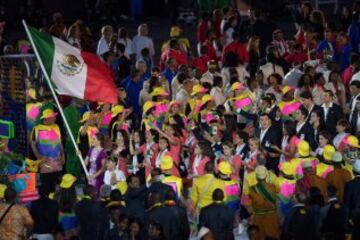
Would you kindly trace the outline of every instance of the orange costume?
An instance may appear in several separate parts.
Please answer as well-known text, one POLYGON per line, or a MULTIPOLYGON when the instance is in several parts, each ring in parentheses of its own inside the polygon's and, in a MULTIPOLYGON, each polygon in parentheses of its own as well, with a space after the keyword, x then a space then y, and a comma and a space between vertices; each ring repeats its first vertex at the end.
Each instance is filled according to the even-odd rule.
POLYGON ((264 182, 260 182, 251 188, 250 193, 251 206, 253 214, 251 220, 251 224, 256 225, 260 228, 260 233, 264 236, 270 237, 278 239, 280 235, 280 223, 276 207, 276 189, 275 185, 268 183, 264 182))
POLYGON ((345 183, 351 180, 352 178, 350 173, 348 170, 341 168, 335 168, 334 170, 327 175, 326 180, 329 186, 331 185, 337 188, 337 197, 340 202, 342 202, 344 191, 345 183))

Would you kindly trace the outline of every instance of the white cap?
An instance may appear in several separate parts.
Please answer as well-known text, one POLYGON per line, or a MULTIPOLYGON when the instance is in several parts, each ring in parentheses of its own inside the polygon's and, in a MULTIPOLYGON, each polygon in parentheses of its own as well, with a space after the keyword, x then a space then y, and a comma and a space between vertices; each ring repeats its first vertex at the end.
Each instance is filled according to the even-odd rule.
POLYGON ((352 166, 353 167, 353 171, 360 174, 360 160, 356 160, 352 166))

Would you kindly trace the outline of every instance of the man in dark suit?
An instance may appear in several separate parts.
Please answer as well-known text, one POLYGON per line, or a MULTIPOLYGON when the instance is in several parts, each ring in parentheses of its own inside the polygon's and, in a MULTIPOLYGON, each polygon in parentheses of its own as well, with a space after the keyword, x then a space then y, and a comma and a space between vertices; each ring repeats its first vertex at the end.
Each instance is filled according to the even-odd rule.
POLYGON ((334 136, 336 133, 336 125, 338 120, 343 118, 344 114, 342 108, 338 105, 333 102, 334 97, 334 93, 330 90, 325 90, 323 97, 323 102, 324 102, 322 106, 323 110, 323 114, 326 128, 328 132, 332 134, 334 136))
POLYGON ((360 214, 360 160, 356 160, 356 161, 353 165, 353 173, 355 177, 354 179, 350 181, 345 184, 344 196, 343 201, 348 210, 350 219, 353 223, 355 222, 355 218, 360 214))
POLYGON ((145 218, 145 227, 147 231, 151 222, 157 222, 161 224, 163 229, 164 236, 168 239, 181 239, 176 236, 180 232, 176 231, 179 227, 176 220, 176 216, 174 212, 169 211, 161 202, 161 196, 159 192, 152 192, 149 198, 149 204, 150 208, 147 210, 145 218))
POLYGON ((354 101, 355 107, 354 109, 351 113, 349 119, 350 124, 351 132, 353 135, 357 135, 359 134, 360 126, 360 97, 357 97, 354 101))
POLYGON ((315 142, 314 131, 313 127, 309 124, 306 120, 308 116, 308 110, 303 106, 301 106, 299 110, 296 111, 295 120, 297 121, 296 130, 297 135, 299 138, 308 142, 312 150, 315 151, 317 147, 317 143, 315 142))
POLYGON ((314 219, 309 210, 305 209, 306 197, 303 193, 297 193, 295 196, 295 203, 285 217, 283 225, 283 229, 281 239, 311 239, 315 236, 315 229, 313 219, 314 219))
POLYGON ((161 197, 161 201, 162 203, 165 199, 165 195, 167 191, 172 189, 169 185, 162 183, 161 178, 161 170, 158 168, 154 168, 151 172, 151 183, 148 189, 149 193, 157 192, 160 193, 161 197))
POLYGON ((327 204, 321 209, 320 214, 320 222, 321 226, 320 230, 322 234, 326 236, 330 235, 334 236, 334 239, 343 239, 345 240, 345 236, 348 216, 346 207, 341 204, 338 200, 336 196, 337 196, 337 189, 333 186, 328 186, 327 193, 329 199, 327 204))
POLYGON ((49 193, 46 188, 42 185, 39 189, 40 197, 38 200, 31 202, 30 209, 30 213, 34 221, 34 227, 33 232, 36 236, 36 234, 51 234, 58 224, 58 217, 59 209, 57 201, 48 198, 49 193))
POLYGON ((317 105, 313 102, 313 98, 311 92, 309 91, 305 91, 300 94, 301 101, 303 106, 308 110, 308 114, 306 120, 309 124, 311 113, 316 111, 319 112, 323 113, 323 111, 321 107, 317 105))
POLYGON ((279 111, 279 106, 278 108, 276 101, 276 96, 272 93, 267 93, 265 96, 269 98, 271 100, 269 110, 268 112, 271 118, 274 123, 278 121, 276 119, 277 113, 278 109, 279 111))
POLYGON ((233 229, 233 224, 234 216, 231 210, 226 207, 223 203, 224 196, 224 192, 220 189, 215 189, 213 193, 213 203, 201 209, 199 219, 199 228, 204 227, 210 229, 213 235, 215 240, 234 240, 233 229))
POLYGON ((106 230, 109 228, 106 216, 105 210, 101 206, 99 202, 95 201, 96 195, 96 188, 90 185, 84 187, 83 193, 84 191, 84 196, 82 200, 78 202, 75 206, 75 214, 79 221, 80 229, 80 239, 92 239, 96 240, 101 239, 104 235, 106 230))
POLYGON ((187 216, 187 212, 185 208, 179 206, 176 202, 177 195, 176 194, 171 188, 166 194, 164 205, 166 212, 171 213, 172 213, 176 216, 172 220, 173 224, 175 228, 170 230, 172 235, 169 239, 174 240, 178 239, 179 240, 188 240, 190 236, 190 229, 188 220, 187 216))
POLYGON ((265 151, 267 159, 266 165, 267 169, 272 170, 276 173, 278 173, 279 153, 274 150, 274 149, 270 146, 275 145, 280 148, 281 147, 281 143, 282 137, 281 132, 276 129, 272 124, 271 118, 269 114, 265 113, 263 113, 260 117, 260 127, 256 132, 256 136, 260 139, 260 143, 263 148, 265 151))
POLYGON ((356 103, 358 100, 356 99, 360 98, 360 80, 356 79, 356 80, 351 81, 349 85, 350 94, 351 94, 349 114, 350 114, 349 116, 350 122, 353 115, 356 108, 356 103))

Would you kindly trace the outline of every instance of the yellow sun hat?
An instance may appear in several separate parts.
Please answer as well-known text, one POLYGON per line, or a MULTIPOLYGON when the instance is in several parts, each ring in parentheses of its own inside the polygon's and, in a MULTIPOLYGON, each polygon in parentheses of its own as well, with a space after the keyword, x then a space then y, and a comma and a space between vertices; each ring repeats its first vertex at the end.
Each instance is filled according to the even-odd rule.
POLYGON ((55 112, 54 111, 54 110, 50 108, 49 108, 47 109, 46 109, 43 111, 40 119, 46 119, 55 117, 59 114, 55 112))
POLYGON ((304 140, 301 140, 298 145, 298 152, 301 157, 305 157, 310 155, 310 146, 308 142, 304 140))
POLYGON ((89 111, 88 111, 84 113, 83 112, 82 119, 78 122, 83 123, 89 119, 90 117, 91 112, 89 111))
POLYGON ((287 86, 282 87, 282 94, 284 95, 289 92, 295 89, 294 87, 286 85, 287 86))
POLYGON ((152 97, 159 96, 167 97, 169 95, 165 90, 163 87, 156 87, 156 89, 155 87, 151 93, 151 95, 152 97))
POLYGON ((170 36, 171 38, 180 36, 181 30, 178 26, 172 26, 170 32, 170 36))
POLYGON ((202 105, 203 105, 210 101, 214 100, 213 96, 209 95, 204 95, 201 99, 202 105))
POLYGON ((232 169, 230 163, 226 161, 222 161, 218 166, 219 172, 225 175, 230 175, 232 173, 232 169))
POLYGON ((163 156, 160 160, 160 166, 161 170, 169 170, 173 168, 173 159, 170 155, 167 155, 163 156))
POLYGON ((348 135, 350 136, 345 137, 343 140, 344 143, 352 147, 356 148, 360 148, 359 141, 357 137, 352 135, 348 135))
POLYGON ((201 85, 199 84, 197 84, 194 86, 193 87, 191 95, 194 96, 199 93, 206 93, 207 90, 201 85))
POLYGON ((231 85, 231 89, 232 91, 244 89, 245 88, 244 84, 243 84, 239 82, 235 82, 231 85))
POLYGON ((328 161, 332 160, 332 157, 336 150, 334 146, 328 144, 328 145, 325 146, 323 151, 323 155, 324 159, 328 161))
POLYGON ((267 171, 266 167, 262 165, 258 165, 255 169, 256 178, 260 180, 262 180, 266 178, 267 176, 267 171))
POLYGON ((76 181, 76 177, 71 174, 67 173, 68 174, 64 174, 61 181, 60 186, 62 188, 67 189, 71 187, 75 182, 76 181))
POLYGON ((4 184, 0 184, 0 199, 4 198, 4 194, 7 188, 8 187, 4 184))
POLYGON ((119 114, 123 112, 124 108, 122 105, 114 105, 116 106, 112 107, 111 111, 112 115, 112 117, 114 117, 119 114))
POLYGON ((292 176, 295 175, 296 171, 294 167, 294 164, 290 162, 285 162, 280 165, 280 171, 284 174, 288 176, 292 176))
POLYGON ((27 94, 30 98, 34 100, 38 98, 37 97, 36 92, 34 88, 30 88, 29 90, 28 88, 27 94))
POLYGON ((143 112, 145 113, 149 111, 149 110, 155 106, 154 102, 150 101, 146 101, 143 106, 143 112))

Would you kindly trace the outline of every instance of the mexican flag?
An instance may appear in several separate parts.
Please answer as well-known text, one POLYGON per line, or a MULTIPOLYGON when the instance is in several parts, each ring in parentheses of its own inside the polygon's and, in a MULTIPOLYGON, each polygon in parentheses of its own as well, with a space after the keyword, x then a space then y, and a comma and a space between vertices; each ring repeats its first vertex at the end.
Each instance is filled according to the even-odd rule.
POLYGON ((37 49, 40 58, 49 77, 54 88, 58 94, 65 95, 96 102, 117 103, 118 94, 110 68, 97 56, 91 53, 82 51, 79 49, 72 46, 66 42, 60 39, 39 31, 32 27, 28 27, 28 34, 31 41, 32 38, 33 47, 37 49))

